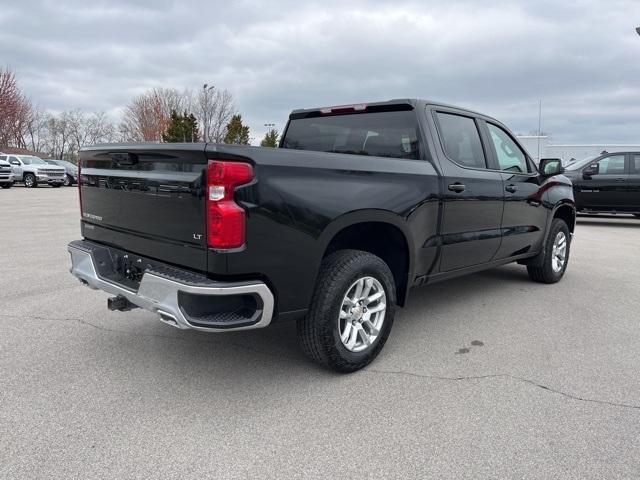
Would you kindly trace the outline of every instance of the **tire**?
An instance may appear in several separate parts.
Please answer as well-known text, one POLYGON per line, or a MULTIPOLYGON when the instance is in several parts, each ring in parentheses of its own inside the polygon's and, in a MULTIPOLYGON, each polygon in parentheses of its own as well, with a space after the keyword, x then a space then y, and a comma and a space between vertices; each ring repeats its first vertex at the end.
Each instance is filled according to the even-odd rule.
POLYGON ((374 360, 383 347, 390 333, 394 319, 396 296, 394 278, 387 264, 380 258, 370 253, 357 250, 339 250, 323 260, 308 314, 297 322, 298 341, 306 355, 324 367, 340 372, 354 372, 364 367, 374 360), (366 304, 352 303, 351 298, 366 298, 366 304), (357 296, 360 285, 362 295, 357 296), (346 335, 345 342, 341 338, 341 334, 346 335), (365 342, 365 336, 369 339, 370 345, 365 342))
POLYGON ((550 284, 558 282, 563 276, 566 270, 569 260, 571 241, 571 236, 567 225, 563 219, 555 218, 552 222, 548 237, 545 242, 545 248, 537 262, 527 266, 527 270, 531 279, 537 282, 550 284), (564 252, 561 246, 564 237, 564 252), (560 254, 565 253, 560 263, 560 254))
POLYGON ((69 174, 65 175, 64 186, 73 186, 73 179, 69 174))
POLYGON ((638 218, 639 220, 640 218, 640 214, 634 214, 634 217, 638 218))
POLYGON ((9 182, 7 183, 3 183, 1 187, 4 189, 8 189, 12 187, 13 186, 13 182, 9 182))
POLYGON ((24 175, 24 179, 23 180, 26 187, 31 188, 36 188, 38 185, 36 177, 32 174, 28 173, 24 175))
POLYGON ((56 188, 60 188, 63 184, 58 183, 54 183, 50 185, 52 186, 50 187, 56 188))

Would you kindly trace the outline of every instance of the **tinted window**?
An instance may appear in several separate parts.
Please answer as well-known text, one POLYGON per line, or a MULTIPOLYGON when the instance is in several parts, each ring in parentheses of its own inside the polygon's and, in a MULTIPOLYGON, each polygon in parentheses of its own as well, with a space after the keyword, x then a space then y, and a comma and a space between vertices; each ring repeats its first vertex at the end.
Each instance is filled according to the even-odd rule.
POLYGON ((437 115, 442 141, 443 147, 447 156, 452 160, 457 163, 464 166, 476 168, 486 168, 486 162, 478 130, 474 119, 458 115, 438 112, 437 115))
POLYGON ((500 170, 521 173, 525 173, 528 171, 527 166, 526 155, 509 135, 501 128, 492 124, 487 124, 493 145, 494 145, 500 170))
POLYGON ((632 168, 632 173, 640 173, 640 155, 633 155, 631 164, 632 168))
POLYGON ((603 175, 621 175, 625 173, 625 155, 613 155, 604 158, 599 161, 598 160, 599 170, 598 174, 603 175))
POLYGON ((393 111, 389 112, 360 113, 343 115, 321 116, 307 118, 291 119, 282 144, 283 148, 387 157, 413 159, 418 159, 418 148, 416 116, 414 111, 393 111))

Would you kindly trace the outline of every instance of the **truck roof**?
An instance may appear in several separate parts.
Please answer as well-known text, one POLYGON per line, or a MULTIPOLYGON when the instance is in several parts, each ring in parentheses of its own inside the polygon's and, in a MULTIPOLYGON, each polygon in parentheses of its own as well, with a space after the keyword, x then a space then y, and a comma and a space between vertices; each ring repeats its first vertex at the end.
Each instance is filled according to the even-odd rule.
POLYGON ((305 109, 296 109, 291 112, 290 118, 293 116, 298 117, 307 113, 312 113, 316 112, 336 110, 352 108, 357 111, 369 107, 377 107, 394 106, 407 105, 413 108, 429 105, 455 109, 467 112, 474 115, 495 119, 479 112, 466 108, 441 102, 422 99, 416 99, 407 98, 405 99, 393 99, 385 101, 369 102, 361 102, 352 104, 311 108, 305 109))

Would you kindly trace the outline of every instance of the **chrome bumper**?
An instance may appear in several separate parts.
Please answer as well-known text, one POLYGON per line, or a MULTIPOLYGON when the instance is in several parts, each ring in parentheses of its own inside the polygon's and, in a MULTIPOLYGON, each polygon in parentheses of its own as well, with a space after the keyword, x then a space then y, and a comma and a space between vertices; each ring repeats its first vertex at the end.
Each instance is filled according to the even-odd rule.
POLYGON ((68 247, 72 263, 70 272, 88 287, 124 297, 134 305, 157 314, 160 320, 179 329, 192 329, 211 332, 222 332, 263 328, 271 323, 274 306, 274 297, 267 285, 259 281, 239 283, 221 283, 208 280, 206 284, 200 282, 196 284, 184 283, 152 271, 147 271, 142 275, 138 290, 134 291, 104 279, 98 273, 94 257, 91 251, 80 248, 72 243, 68 247), (180 305, 179 292, 196 295, 211 296, 212 302, 216 297, 238 295, 258 295, 262 304, 255 314, 255 321, 247 325, 223 328, 197 325, 188 316, 180 305))

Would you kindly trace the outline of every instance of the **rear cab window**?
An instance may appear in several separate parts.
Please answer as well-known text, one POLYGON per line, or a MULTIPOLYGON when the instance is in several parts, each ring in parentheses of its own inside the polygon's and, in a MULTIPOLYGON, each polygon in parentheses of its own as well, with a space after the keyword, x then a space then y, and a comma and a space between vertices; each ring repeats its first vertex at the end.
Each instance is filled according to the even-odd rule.
POLYGON ((317 112, 307 112, 300 115, 293 114, 284 136, 281 147, 291 149, 406 159, 419 159, 418 125, 415 111, 407 105, 399 105, 400 110, 378 111, 373 107, 347 113, 323 114, 321 110, 317 112))
POLYGON ((441 141, 444 151, 448 158, 459 165, 466 167, 483 169, 487 168, 487 164, 478 128, 474 118, 456 114, 441 112, 436 112, 437 121, 440 133, 441 141))

